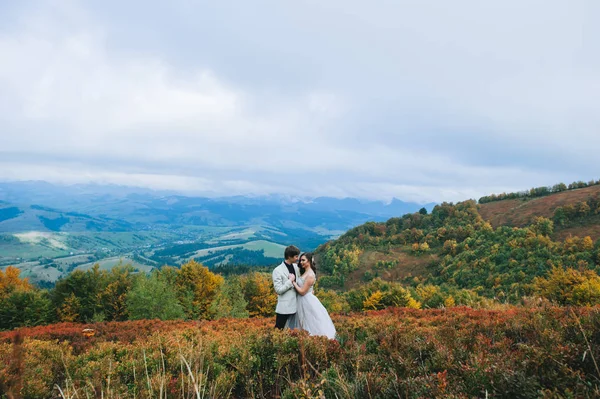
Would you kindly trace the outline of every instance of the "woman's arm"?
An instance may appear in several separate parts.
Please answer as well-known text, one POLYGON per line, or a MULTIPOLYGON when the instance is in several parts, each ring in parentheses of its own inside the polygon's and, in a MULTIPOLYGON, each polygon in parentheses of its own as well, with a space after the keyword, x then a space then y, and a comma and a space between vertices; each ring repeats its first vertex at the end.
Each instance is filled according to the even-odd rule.
POLYGON ((314 275, 309 275, 304 282, 303 286, 301 288, 295 281, 293 282, 294 288, 295 288, 297 293, 303 296, 307 293, 314 283, 315 279, 314 275))

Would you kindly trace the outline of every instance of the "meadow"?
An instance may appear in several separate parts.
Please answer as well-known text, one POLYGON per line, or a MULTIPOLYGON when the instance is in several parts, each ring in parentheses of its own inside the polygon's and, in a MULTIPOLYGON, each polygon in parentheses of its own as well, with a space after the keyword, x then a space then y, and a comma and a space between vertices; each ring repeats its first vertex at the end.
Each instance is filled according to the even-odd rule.
POLYGON ((423 310, 402 308, 332 315, 338 334, 337 340, 308 336, 305 332, 273 330, 273 318, 222 319, 213 321, 170 321, 148 320, 86 324, 67 323, 18 329, 0 333, 0 382, 4 398, 89 398, 201 398, 255 397, 308 398, 583 398, 600 396, 600 373, 597 362, 600 339, 600 307, 558 307, 536 300, 519 307, 498 305, 493 309, 476 309, 465 307, 423 310))

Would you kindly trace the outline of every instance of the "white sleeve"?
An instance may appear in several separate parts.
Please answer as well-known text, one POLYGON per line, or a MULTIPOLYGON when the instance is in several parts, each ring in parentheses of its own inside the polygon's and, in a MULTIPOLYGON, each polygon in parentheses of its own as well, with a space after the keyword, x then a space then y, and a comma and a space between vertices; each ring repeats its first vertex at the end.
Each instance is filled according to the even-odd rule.
POLYGON ((293 286, 292 282, 288 279, 286 279, 284 283, 281 282, 281 278, 277 274, 277 270, 273 271, 272 276, 274 288, 277 294, 280 295, 293 288, 293 286))

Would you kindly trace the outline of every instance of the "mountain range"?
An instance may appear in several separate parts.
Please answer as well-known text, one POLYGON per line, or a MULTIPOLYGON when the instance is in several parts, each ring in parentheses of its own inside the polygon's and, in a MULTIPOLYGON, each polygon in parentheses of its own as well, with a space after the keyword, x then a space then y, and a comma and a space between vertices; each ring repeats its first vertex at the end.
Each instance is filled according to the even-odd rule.
POLYGON ((415 212, 422 208, 431 210, 435 204, 420 204, 394 199, 388 203, 350 198, 299 198, 282 195, 254 196, 237 196, 213 198, 189 196, 174 192, 113 185, 85 184, 59 185, 41 181, 0 182, 0 266, 16 265, 33 281, 53 281, 76 268, 87 268, 97 262, 108 268, 119 262, 130 262, 142 270, 166 264, 180 264, 190 259, 200 260, 208 265, 241 264, 270 264, 280 259, 284 245, 294 244, 305 250, 311 250, 357 225, 370 221, 383 221, 395 216, 415 212))

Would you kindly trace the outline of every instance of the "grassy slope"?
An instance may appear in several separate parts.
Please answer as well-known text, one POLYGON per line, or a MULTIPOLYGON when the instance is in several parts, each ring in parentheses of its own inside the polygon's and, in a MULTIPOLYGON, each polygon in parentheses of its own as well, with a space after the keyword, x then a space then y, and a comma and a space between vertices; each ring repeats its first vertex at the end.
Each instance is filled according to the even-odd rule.
POLYGON ((431 254, 416 256, 410 253, 408 248, 394 248, 387 252, 383 252, 374 250, 366 250, 359 258, 360 265, 359 269, 352 272, 347 278, 345 284, 345 288, 352 288, 364 283, 363 276, 368 272, 374 274, 383 279, 389 281, 394 281, 402 279, 409 276, 420 276, 426 273, 426 267, 429 263, 438 259, 437 254, 431 254), (390 269, 382 268, 377 268, 375 265, 380 261, 386 262, 391 261, 398 261, 398 265, 390 269))
MULTIPOLYGON (((600 185, 579 189, 566 191, 542 197, 531 199, 514 199, 492 202, 480 205, 480 213, 483 218, 491 223, 494 228, 503 225, 521 227, 527 225, 537 216, 541 216, 552 219, 556 207, 582 202, 587 200, 600 194, 600 185)), ((555 225, 555 234, 553 238, 556 240, 562 240, 570 235, 582 237, 589 235, 595 242, 600 236, 600 218, 590 218, 583 224, 565 228, 561 228, 555 225)))

